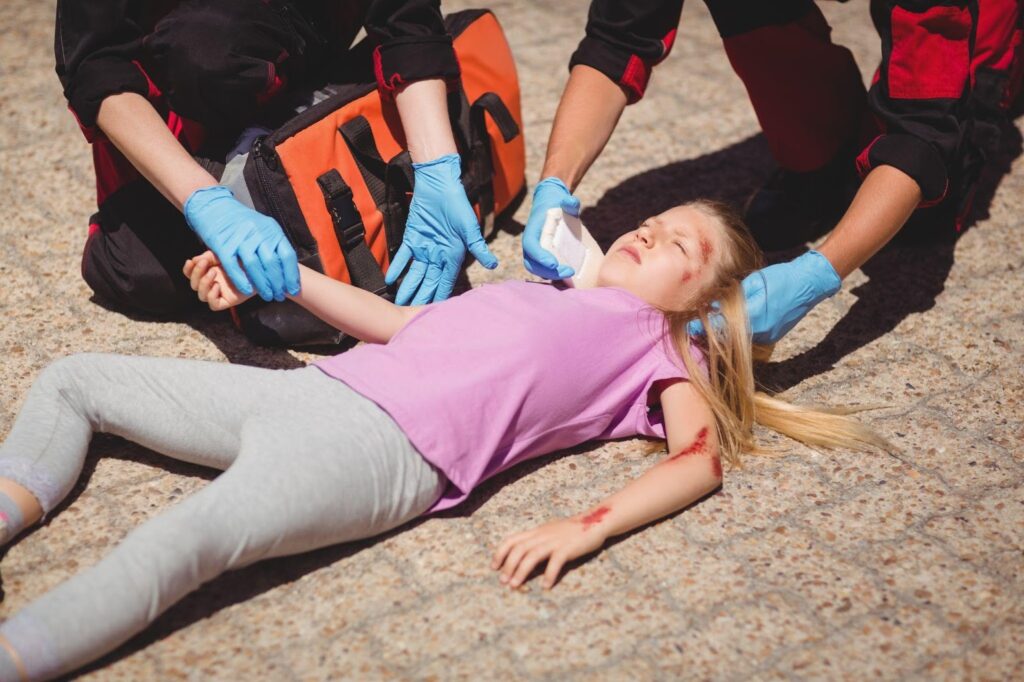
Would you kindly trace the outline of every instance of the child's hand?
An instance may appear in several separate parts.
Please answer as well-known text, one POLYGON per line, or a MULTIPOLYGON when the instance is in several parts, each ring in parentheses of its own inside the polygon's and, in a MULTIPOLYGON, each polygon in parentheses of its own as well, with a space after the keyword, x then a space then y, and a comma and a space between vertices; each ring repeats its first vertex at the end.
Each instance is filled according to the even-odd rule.
POLYGON ((190 280, 191 288, 196 291, 200 300, 207 303, 211 310, 220 311, 236 306, 251 297, 241 294, 230 281, 214 255, 210 250, 193 258, 187 260, 183 268, 183 272, 190 280))
POLYGON ((501 571, 500 581, 512 588, 518 588, 542 561, 547 561, 543 583, 544 589, 550 589, 555 583, 565 563, 600 549, 607 537, 600 520, 609 509, 602 507, 586 515, 552 521, 527 531, 513 535, 504 540, 492 557, 491 569, 501 571))

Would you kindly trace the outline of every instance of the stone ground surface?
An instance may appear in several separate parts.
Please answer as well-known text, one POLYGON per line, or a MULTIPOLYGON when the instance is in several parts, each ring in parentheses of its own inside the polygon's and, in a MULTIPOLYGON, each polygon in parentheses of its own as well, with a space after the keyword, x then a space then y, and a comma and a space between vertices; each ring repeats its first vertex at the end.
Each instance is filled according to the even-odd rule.
MULTIPOLYGON (((1019 300, 1024 264, 1024 166, 1017 129, 1004 160, 1008 169, 976 224, 955 245, 888 249, 783 341, 766 376, 796 401, 886 405, 864 418, 902 448, 898 455, 819 452, 787 442, 778 458, 750 458, 745 469, 728 473, 723 490, 683 513, 624 538, 572 569, 554 592, 502 590, 487 567, 489 552, 504 535, 557 515, 579 512, 645 469, 652 459, 635 440, 582 449, 518 469, 482 487, 460 512, 425 520, 376 540, 259 565, 214 581, 160 618, 155 626, 89 670, 88 679, 576 679, 757 678, 1020 679, 1024 646, 1024 316, 1019 300)), ((98 306, 77 273, 86 220, 95 202, 89 150, 66 110, 52 67, 53 1, 6 0, 0 10, 0 201, 0 307, 0 433, 6 433, 33 378, 49 361, 75 351, 101 351, 211 359, 274 367, 298 366, 313 356, 252 348, 222 318, 200 314, 182 325, 130 319, 98 306)), ((688 3, 675 50, 655 74, 648 98, 626 113, 613 140, 579 192, 591 226, 606 235, 629 228, 641 215, 702 194, 740 200, 770 173, 772 164, 740 81, 733 75, 703 4, 688 3)), ((208 482, 211 472, 173 462, 123 441, 98 437, 82 480, 65 509, 10 549, 1 562, 5 616, 100 557, 132 528, 208 482)), ((520 67, 531 182, 535 180, 569 55, 582 32, 587 3, 492 2, 506 27, 520 67)), ((852 48, 866 77, 877 61, 877 41, 863 2, 824 5, 838 41, 852 48)), ((503 231, 492 244, 503 265, 491 274, 471 267, 471 280, 522 278, 518 235, 503 231)))

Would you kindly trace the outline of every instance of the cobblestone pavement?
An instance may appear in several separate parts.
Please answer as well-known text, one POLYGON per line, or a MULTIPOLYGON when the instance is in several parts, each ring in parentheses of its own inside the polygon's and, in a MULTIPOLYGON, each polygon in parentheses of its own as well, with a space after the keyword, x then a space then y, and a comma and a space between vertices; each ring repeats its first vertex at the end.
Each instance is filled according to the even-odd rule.
MULTIPOLYGON (((786 441, 778 458, 751 458, 742 470, 728 472, 723 489, 693 508, 613 543, 597 556, 573 568, 554 592, 501 590, 487 567, 488 553, 505 534, 557 515, 579 512, 645 469, 651 461, 637 440, 584 448, 520 468, 486 485, 457 513, 426 519, 380 539, 259 565, 218 579, 163 616, 154 627, 90 669, 88 679, 596 679, 757 678, 1020 679, 1024 646, 1024 379, 1024 316, 1019 300, 1024 264, 1024 177, 1018 120, 1000 178, 993 174, 975 226, 953 245, 903 246, 885 251, 782 342, 766 377, 795 401, 885 405, 864 418, 902 448, 898 455, 818 452, 786 441)), ((182 325, 130 319, 96 305, 77 271, 87 218, 95 201, 89 151, 67 111, 52 69, 53 1, 7 0, 0 10, 0 201, 0 306, 0 433, 6 433, 34 375, 49 361, 74 351, 104 351, 211 359, 277 367, 297 366, 311 356, 250 348, 222 317, 199 315, 182 325)), ((741 200, 773 167, 741 83, 733 75, 702 2, 688 3, 675 52, 654 74, 649 96, 626 113, 614 138, 580 190, 588 224, 607 236, 648 212, 703 194, 741 200)), ((101 436, 68 506, 9 550, 1 562, 5 616, 102 556, 131 528, 206 484, 212 474, 101 436)), ((587 4, 500 0, 492 5, 508 31, 520 68, 531 181, 535 181, 567 61, 582 31, 587 4)), ((879 54, 864 0, 822 4, 840 42, 852 48, 867 78, 879 54)), ((501 233, 492 246, 503 263, 495 272, 470 269, 473 282, 523 277, 516 234, 501 233)))

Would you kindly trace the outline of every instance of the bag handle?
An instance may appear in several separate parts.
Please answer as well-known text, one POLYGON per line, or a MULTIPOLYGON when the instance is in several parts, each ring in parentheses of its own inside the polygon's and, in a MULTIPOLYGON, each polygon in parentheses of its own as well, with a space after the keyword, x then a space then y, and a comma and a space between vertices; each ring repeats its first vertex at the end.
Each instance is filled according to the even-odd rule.
POLYGON ((383 275, 365 240, 365 229, 361 218, 353 202, 352 192, 336 169, 331 169, 316 178, 321 189, 334 226, 336 237, 343 253, 352 285, 389 299, 390 297, 383 275))
POLYGON ((514 118, 502 99, 496 93, 488 91, 483 94, 475 100, 472 106, 474 111, 479 110, 489 113, 501 132, 504 142, 509 143, 520 133, 520 129, 514 118))
POLYGON ((489 235, 493 230, 494 211, 495 207, 493 185, 494 170, 490 136, 486 126, 486 113, 494 120, 505 142, 509 142, 521 133, 520 129, 511 113, 499 95, 493 92, 485 92, 470 104, 464 90, 460 89, 449 96, 449 113, 457 144, 463 157, 463 183, 470 201, 478 205, 484 234, 489 235))

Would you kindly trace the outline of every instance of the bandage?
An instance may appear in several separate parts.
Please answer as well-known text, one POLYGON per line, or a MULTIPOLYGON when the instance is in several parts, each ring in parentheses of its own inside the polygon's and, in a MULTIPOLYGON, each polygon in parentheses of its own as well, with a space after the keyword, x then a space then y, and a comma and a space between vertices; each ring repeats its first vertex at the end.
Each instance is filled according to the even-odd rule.
POLYGON ((548 209, 545 223, 541 233, 541 246, 553 254, 559 262, 573 268, 575 273, 572 277, 562 280, 569 286, 577 288, 587 288, 597 286, 597 274, 604 255, 599 245, 578 218, 564 212, 558 208, 548 209))

